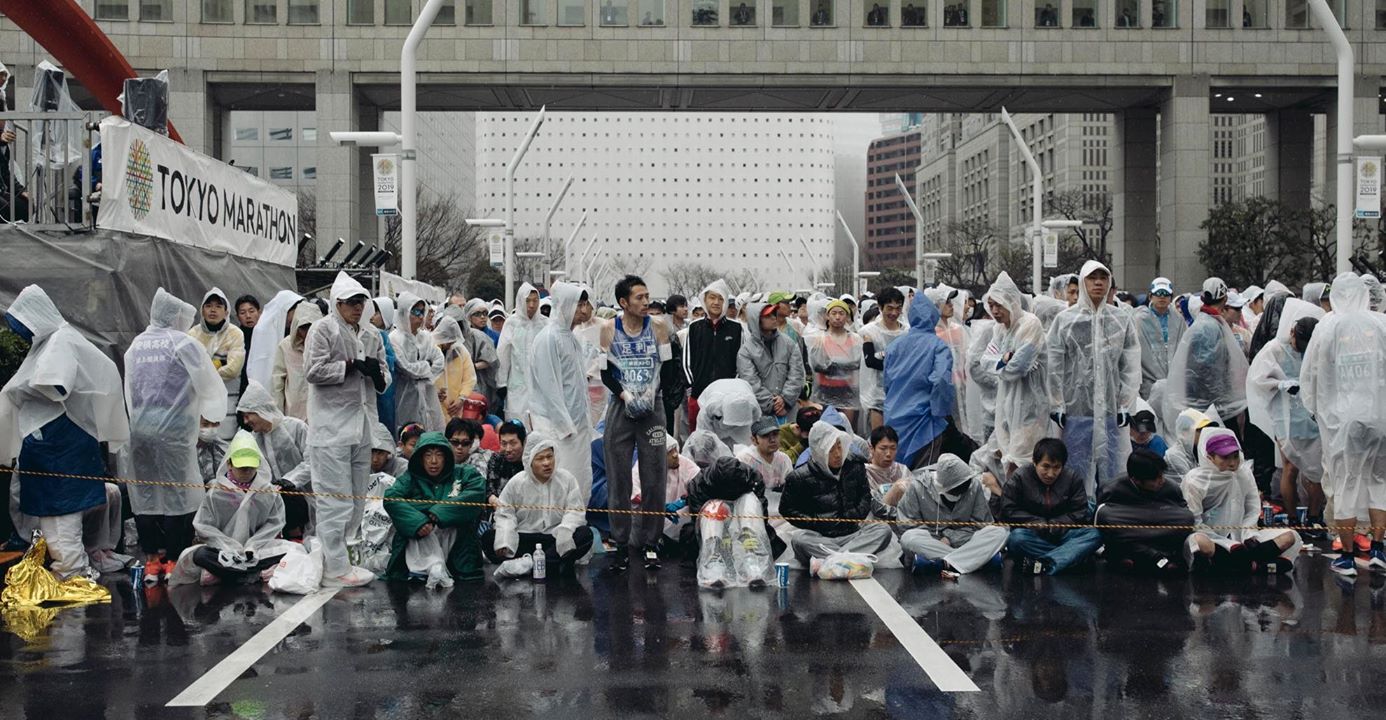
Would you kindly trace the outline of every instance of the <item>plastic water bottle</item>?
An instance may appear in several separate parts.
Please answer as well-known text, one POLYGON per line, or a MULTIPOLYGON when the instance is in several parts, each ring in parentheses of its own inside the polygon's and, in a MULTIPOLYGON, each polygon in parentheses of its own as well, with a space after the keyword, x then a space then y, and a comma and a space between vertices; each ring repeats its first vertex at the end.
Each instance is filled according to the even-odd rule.
POLYGON ((532 554, 533 564, 532 578, 536 581, 544 581, 546 578, 546 560, 544 551, 541 546, 536 546, 532 554))

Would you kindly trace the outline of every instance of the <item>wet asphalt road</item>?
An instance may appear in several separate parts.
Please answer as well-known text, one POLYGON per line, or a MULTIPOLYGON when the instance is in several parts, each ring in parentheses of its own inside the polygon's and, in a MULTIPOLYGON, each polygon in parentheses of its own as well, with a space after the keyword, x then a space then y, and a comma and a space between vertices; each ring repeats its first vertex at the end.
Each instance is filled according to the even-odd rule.
MULTIPOLYGON (((61 611, 28 641, 9 631, 0 636, 0 716, 9 720, 65 718, 497 718, 716 717, 1069 718, 1316 718, 1370 716, 1386 705, 1386 582, 1365 577, 1343 586, 1321 557, 1304 556, 1294 577, 1159 581, 1103 572, 1050 579, 991 569, 954 584, 883 569, 876 578, 982 689, 978 694, 942 694, 848 583, 813 580, 796 570, 787 590, 700 592, 692 570, 670 565, 652 575, 637 567, 624 577, 607 575, 601 558, 577 581, 487 583, 439 591, 380 582, 366 589, 344 590, 203 708, 167 708, 163 705, 301 598, 249 587, 153 589, 138 609, 127 580, 112 580, 113 603, 61 611)), ((36 618, 6 616, 14 629, 36 618)))

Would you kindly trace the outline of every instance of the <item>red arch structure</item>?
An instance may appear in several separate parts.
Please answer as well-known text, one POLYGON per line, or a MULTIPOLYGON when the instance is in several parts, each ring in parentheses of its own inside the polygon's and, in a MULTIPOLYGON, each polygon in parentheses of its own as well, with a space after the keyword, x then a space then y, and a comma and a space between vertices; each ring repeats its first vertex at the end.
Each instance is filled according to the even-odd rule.
MULTIPOLYGON (((108 37, 75 0, 0 0, 0 11, 49 52, 58 63, 98 100, 104 109, 116 115, 122 114, 118 96, 123 92, 123 80, 137 77, 133 68, 108 37)), ((171 122, 167 130, 172 139, 183 142, 171 122)))

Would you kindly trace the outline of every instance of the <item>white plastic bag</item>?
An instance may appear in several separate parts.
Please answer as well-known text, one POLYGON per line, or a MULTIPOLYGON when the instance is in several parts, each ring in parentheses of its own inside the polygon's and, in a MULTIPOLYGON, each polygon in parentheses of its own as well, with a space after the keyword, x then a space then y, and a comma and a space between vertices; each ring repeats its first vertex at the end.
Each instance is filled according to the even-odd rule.
POLYGON ((763 522, 759 518, 763 513, 759 499, 755 495, 747 493, 737 500, 734 508, 722 500, 711 500, 703 505, 698 518, 701 540, 697 575, 700 586, 711 588, 765 586, 772 577, 773 567, 769 538, 763 522))
POLYGON ((315 538, 310 540, 311 548, 308 552, 290 552, 281 559, 269 580, 269 587, 275 591, 304 595, 314 592, 320 588, 323 572, 323 555, 320 544, 315 538))
POLYGON ((819 579, 844 580, 871 578, 877 561, 877 555, 862 553, 839 552, 819 561, 815 559, 812 569, 819 579))

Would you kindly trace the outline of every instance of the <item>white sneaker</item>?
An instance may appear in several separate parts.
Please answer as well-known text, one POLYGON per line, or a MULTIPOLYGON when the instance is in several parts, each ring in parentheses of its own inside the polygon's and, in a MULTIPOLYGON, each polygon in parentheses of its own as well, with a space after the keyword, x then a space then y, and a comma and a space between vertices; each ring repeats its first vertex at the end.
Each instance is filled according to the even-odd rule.
POLYGON ((375 575, 364 568, 353 566, 346 575, 338 577, 324 577, 321 582, 321 586, 325 588, 360 587, 367 585, 375 579, 375 575))
POLYGON ((498 579, 527 577, 531 575, 533 568, 533 559, 529 554, 521 557, 512 559, 501 563, 494 572, 493 576, 498 579))
POLYGON ((92 567, 101 573, 115 573, 125 569, 125 564, 113 556, 110 551, 93 551, 89 556, 92 567))

